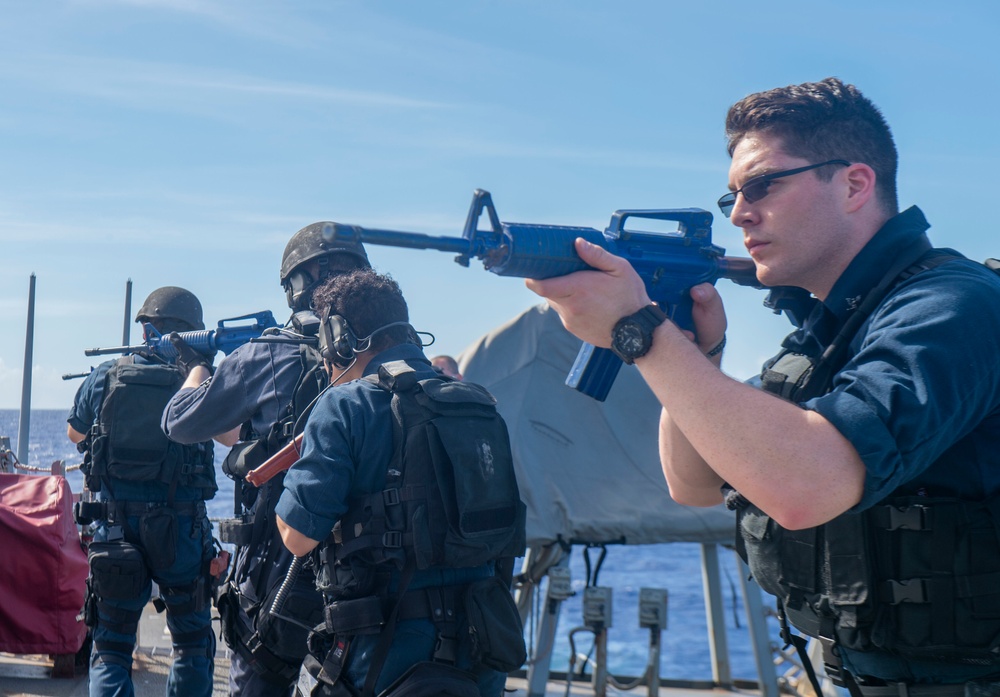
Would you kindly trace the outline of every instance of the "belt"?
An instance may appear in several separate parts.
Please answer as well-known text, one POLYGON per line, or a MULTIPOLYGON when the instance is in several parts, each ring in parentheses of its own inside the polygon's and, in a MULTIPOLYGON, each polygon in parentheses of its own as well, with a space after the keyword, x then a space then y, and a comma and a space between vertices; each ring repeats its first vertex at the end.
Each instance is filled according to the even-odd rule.
POLYGON ((183 501, 174 501, 173 503, 161 502, 122 501, 108 502, 109 506, 115 506, 119 514, 123 513, 127 516, 140 516, 150 511, 162 508, 168 508, 181 515, 198 516, 205 514, 205 503, 201 500, 187 500, 183 501))
MULTIPOLYGON (((328 633, 348 636, 361 633, 378 633, 385 624, 385 603, 391 607, 395 600, 390 596, 369 596, 351 600, 336 601, 326 604, 323 612, 328 633)), ((456 612, 460 605, 467 585, 460 584, 447 586, 431 586, 407 591, 398 601, 399 607, 396 613, 396 620, 427 619, 433 622, 446 624, 457 621, 456 612)))
POLYGON ((198 501, 176 501, 169 505, 165 502, 112 501, 77 502, 76 507, 76 513, 90 519, 105 520, 111 520, 120 516, 140 516, 150 511, 162 508, 169 508, 178 514, 204 518, 206 511, 204 501, 198 501))

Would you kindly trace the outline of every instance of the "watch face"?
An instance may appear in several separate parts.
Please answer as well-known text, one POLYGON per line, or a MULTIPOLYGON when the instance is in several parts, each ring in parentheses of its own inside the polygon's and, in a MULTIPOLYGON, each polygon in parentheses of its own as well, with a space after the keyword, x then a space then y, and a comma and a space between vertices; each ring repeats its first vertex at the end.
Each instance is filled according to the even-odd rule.
POLYGON ((635 359, 644 356, 649 351, 652 341, 652 331, 668 318, 655 304, 650 304, 632 315, 623 318, 613 327, 611 350, 627 364, 632 364, 635 359))
POLYGON ((623 354, 632 356, 636 356, 641 354, 646 345, 645 337, 642 328, 635 323, 627 322, 618 327, 614 338, 615 347, 623 354))

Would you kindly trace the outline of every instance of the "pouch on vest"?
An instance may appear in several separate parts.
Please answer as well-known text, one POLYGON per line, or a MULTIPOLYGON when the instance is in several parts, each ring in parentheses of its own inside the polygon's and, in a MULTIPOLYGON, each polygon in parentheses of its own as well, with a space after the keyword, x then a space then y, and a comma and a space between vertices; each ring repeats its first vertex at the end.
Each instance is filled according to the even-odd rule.
POLYGON ((164 506, 151 509, 142 514, 139 520, 139 537, 143 547, 151 570, 155 573, 165 571, 173 565, 176 558, 176 545, 178 533, 176 512, 171 508, 164 506))
POLYGON ((215 474, 212 442, 184 446, 169 440, 161 430, 160 421, 164 408, 183 382, 178 369, 172 365, 135 363, 132 355, 118 360, 107 373, 98 420, 92 431, 92 472, 87 485, 98 483, 103 476, 121 480, 168 483, 176 481, 185 486, 200 488, 204 499, 210 498, 217 489, 215 474))
POLYGON ((751 575, 761 588, 781 600, 790 622, 809 636, 829 636, 831 629, 825 623, 835 623, 839 643, 856 650, 868 650, 872 648, 868 633, 858 630, 863 625, 870 625, 876 609, 870 589, 874 584, 874 575, 866 551, 868 531, 864 514, 843 514, 824 526, 797 530, 783 528, 752 504, 737 510, 738 533, 746 552, 746 559, 751 575), (822 614, 813 609, 820 597, 825 598, 822 614), (832 613, 831 603, 836 609, 836 621, 832 613), (816 575, 819 569, 825 570, 821 577, 816 575))
POLYGON ((106 472, 110 477, 132 481, 151 481, 161 479, 163 466, 171 444, 160 427, 160 418, 164 408, 180 384, 180 373, 171 366, 138 364, 126 362, 127 358, 120 360, 109 370, 99 420, 101 430, 107 437, 100 454, 106 459, 106 472))
POLYGON ((475 677, 469 673, 445 664, 432 662, 420 662, 411 667, 387 688, 379 694, 379 697, 481 697, 475 677))
POLYGON ((465 595, 465 609, 467 618, 471 657, 475 665, 481 665, 501 672, 508 673, 521 667, 527 659, 521 618, 510 591, 500 579, 495 576, 472 583, 467 589, 465 595))
POLYGON ((421 381, 422 391, 416 397, 418 404, 439 414, 426 423, 424 435, 443 504, 444 521, 434 521, 435 506, 428 509, 428 523, 434 528, 445 530, 441 548, 429 558, 421 552, 419 528, 414 529, 418 569, 437 563, 451 567, 475 566, 502 557, 520 555, 524 548, 524 505, 520 500, 506 425, 496 412, 492 396, 475 384, 435 380, 421 381))
POLYGON ((100 598, 106 600, 134 600, 146 586, 149 580, 146 563, 141 550, 136 546, 123 541, 116 542, 92 542, 89 547, 88 557, 95 591, 100 598))
POLYGON ((781 599, 790 622, 808 636, 834 638, 841 645, 857 651, 887 650, 911 660, 935 660, 982 665, 1000 664, 1000 497, 979 503, 936 497, 897 497, 858 514, 846 513, 819 527, 796 531, 785 530, 752 505, 738 512, 738 528, 747 549, 751 574, 761 587, 781 599))
MULTIPOLYGON (((356 558, 374 566, 390 562, 401 568, 408 557, 419 571, 436 566, 458 568, 478 566, 501 558, 521 556, 525 549, 525 507, 520 498, 506 425, 496 409, 496 400, 482 386, 436 377, 417 381, 414 369, 401 360, 381 364, 378 374, 363 378, 392 393, 393 435, 393 456, 388 465, 385 490, 350 501, 348 511, 341 517, 340 538, 335 541, 337 565, 341 568, 356 558)), ((318 582, 333 582, 333 572, 317 575, 318 582)))
POLYGON ((98 606, 99 598, 95 590, 92 577, 88 577, 86 581, 86 588, 83 612, 84 624, 88 627, 92 629, 97 626, 99 616, 98 606))
POLYGON ((941 497, 906 497, 892 500, 888 506, 873 506, 870 521, 874 542, 875 562, 879 567, 877 591, 881 609, 871 631, 875 645, 892 647, 902 655, 919 660, 947 660, 963 663, 1000 665, 1000 496, 980 503, 941 497), (888 549, 898 550, 890 566, 882 558, 888 549))
POLYGON ((268 457, 266 444, 256 439, 235 444, 227 455, 222 465, 223 472, 233 480, 243 480, 247 473, 261 465, 268 457))
POLYGON ((279 615, 271 614, 270 610, 279 591, 281 584, 276 585, 267 596, 261 606, 256 624, 261 643, 279 658, 292 663, 301 662, 307 653, 307 638, 312 628, 323 622, 323 598, 316 590, 312 574, 302 576, 288 588, 279 610, 279 615))
POLYGON ((221 633, 226 645, 233 651, 237 650, 238 638, 235 624, 240 621, 239 616, 239 601, 235 592, 228 584, 221 587, 215 599, 215 606, 220 615, 221 633))

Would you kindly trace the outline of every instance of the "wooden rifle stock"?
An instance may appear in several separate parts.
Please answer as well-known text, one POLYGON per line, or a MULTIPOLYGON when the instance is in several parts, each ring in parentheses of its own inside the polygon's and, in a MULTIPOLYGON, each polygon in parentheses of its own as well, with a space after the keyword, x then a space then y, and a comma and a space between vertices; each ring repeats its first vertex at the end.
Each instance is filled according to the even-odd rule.
POLYGON ((291 467, 300 457, 303 434, 299 435, 258 467, 248 472, 245 478, 252 485, 259 487, 281 472, 285 471, 291 467))

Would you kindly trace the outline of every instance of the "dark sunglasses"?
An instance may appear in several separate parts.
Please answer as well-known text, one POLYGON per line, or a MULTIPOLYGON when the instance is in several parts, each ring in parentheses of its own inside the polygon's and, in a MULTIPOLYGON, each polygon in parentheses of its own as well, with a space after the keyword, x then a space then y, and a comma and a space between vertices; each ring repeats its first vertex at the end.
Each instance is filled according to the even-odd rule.
POLYGON ((745 199, 749 203, 757 202, 768 195, 770 184, 775 180, 829 165, 835 165, 851 166, 850 162, 840 159, 835 159, 820 163, 792 169, 774 172, 751 178, 738 190, 725 194, 718 200, 718 204, 723 214, 728 218, 736 202, 738 194, 742 193, 745 199))

